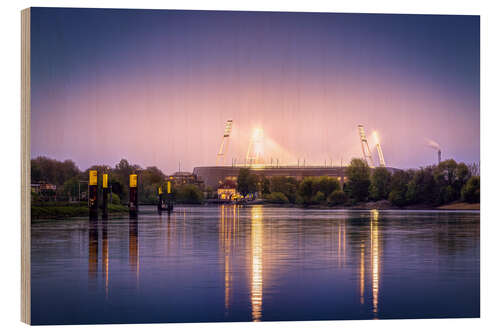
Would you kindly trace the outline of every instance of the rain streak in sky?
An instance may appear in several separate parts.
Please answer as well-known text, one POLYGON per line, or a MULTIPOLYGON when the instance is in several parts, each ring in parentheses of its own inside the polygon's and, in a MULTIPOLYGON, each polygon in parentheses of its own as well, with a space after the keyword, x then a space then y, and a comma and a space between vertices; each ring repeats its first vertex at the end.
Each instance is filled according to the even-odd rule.
POLYGON ((33 157, 42 155, 61 160, 72 158, 82 170, 94 164, 114 165, 123 157, 144 167, 155 165, 167 173, 182 169, 190 172, 194 166, 215 165, 226 119, 233 119, 233 129, 225 163, 243 162, 253 130, 262 129, 262 156, 267 161, 279 159, 280 164, 296 164, 299 158, 309 165, 340 164, 362 155, 356 125, 364 124, 370 146, 374 146, 373 132, 377 131, 387 165, 402 168, 414 168, 436 163, 438 155, 429 142, 436 143, 442 150, 443 159, 451 158, 468 163, 479 162, 479 70, 479 16, 472 16, 241 12, 33 8, 32 12, 31 67, 32 100, 31 145, 33 157))

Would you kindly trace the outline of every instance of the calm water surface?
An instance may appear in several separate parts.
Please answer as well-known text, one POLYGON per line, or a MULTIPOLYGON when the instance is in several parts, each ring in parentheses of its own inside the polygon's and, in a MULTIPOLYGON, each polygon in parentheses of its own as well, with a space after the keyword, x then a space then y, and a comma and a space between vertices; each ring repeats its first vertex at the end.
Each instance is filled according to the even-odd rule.
POLYGON ((478 317, 480 306, 480 235, 479 212, 399 211, 347 211, 291 209, 287 208, 221 206, 217 207, 177 207, 173 214, 160 216, 150 207, 145 207, 137 220, 121 217, 95 223, 83 218, 53 221, 34 222, 32 229, 32 324, 39 324, 178 322, 296 320, 471 317, 478 317))

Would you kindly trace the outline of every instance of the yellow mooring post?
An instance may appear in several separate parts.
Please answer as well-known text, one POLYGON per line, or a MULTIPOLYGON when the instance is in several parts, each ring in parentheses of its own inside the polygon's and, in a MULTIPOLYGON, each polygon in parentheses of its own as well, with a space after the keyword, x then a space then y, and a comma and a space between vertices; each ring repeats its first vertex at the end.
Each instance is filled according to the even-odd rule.
POLYGON ((163 192, 161 184, 158 188, 158 200, 157 209, 159 214, 163 213, 162 212, 163 198, 163 192))
POLYGON ((88 196, 89 218, 91 219, 97 219, 98 217, 98 193, 97 170, 90 170, 89 173, 88 192, 88 196))
POLYGON ((129 195, 129 216, 133 218, 137 217, 138 211, 138 199, 137 178, 137 174, 131 174, 129 178, 129 186, 130 190, 129 195))
POLYGON ((173 209, 173 203, 172 192, 172 188, 171 181, 167 181, 167 212, 170 213, 173 209))
POLYGON ((108 203, 109 197, 108 178, 108 174, 103 174, 102 177, 102 191, 103 195, 102 204, 102 216, 103 220, 108 218, 108 203))

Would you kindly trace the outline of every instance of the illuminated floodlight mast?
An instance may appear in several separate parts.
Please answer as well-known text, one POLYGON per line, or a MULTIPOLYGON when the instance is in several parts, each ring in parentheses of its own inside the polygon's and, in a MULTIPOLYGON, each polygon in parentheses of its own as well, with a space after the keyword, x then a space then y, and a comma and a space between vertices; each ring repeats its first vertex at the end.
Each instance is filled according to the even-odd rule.
POLYGON ((367 163, 369 167, 373 167, 374 165, 372 157, 365 133, 364 126, 362 125, 358 125, 358 130, 360 138, 363 156, 364 159, 367 163))
POLYGON ((373 132, 373 135, 376 143, 376 147, 378 154, 379 159, 379 163, 381 167, 385 167, 386 165, 385 160, 383 155, 382 150, 378 136, 377 132, 373 132))
POLYGON ((262 128, 255 128, 251 137, 248 148, 246 158, 246 163, 251 166, 262 163, 263 151, 263 144, 264 136, 262 128))
POLYGON ((224 165, 225 161, 225 155, 228 148, 230 135, 231 133, 233 120, 227 120, 225 124, 224 134, 223 137, 216 159, 216 166, 220 166, 224 165))

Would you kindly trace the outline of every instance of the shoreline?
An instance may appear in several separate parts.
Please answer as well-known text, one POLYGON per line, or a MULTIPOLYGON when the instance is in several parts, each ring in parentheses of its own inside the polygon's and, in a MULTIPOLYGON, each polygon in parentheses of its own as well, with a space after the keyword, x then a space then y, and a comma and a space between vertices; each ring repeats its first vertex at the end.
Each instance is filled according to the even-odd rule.
MULTIPOLYGON (((458 202, 439 206, 417 205, 403 207, 399 207, 391 205, 386 202, 367 202, 352 206, 340 205, 335 206, 321 205, 312 205, 306 206, 288 203, 284 204, 272 203, 261 201, 240 204, 243 206, 251 206, 260 205, 268 207, 285 208, 310 209, 333 210, 351 210, 355 211, 376 209, 381 211, 390 210, 392 211, 397 210, 401 211, 420 210, 451 211, 480 211, 480 203, 470 204, 471 203, 458 202)), ((49 219, 60 219, 76 217, 85 217, 89 215, 88 207, 84 206, 31 206, 31 218, 33 222, 49 219)), ((128 214, 128 207, 123 205, 109 205, 109 216, 119 216, 128 214)), ((191 204, 177 204, 176 207, 193 207, 210 206, 233 205, 238 203, 226 202, 211 202, 197 205, 191 204)), ((156 206, 154 205, 140 205, 143 206, 156 206)))
MULTIPOLYGON (((89 210, 87 206, 75 205, 74 206, 68 205, 49 205, 45 206, 32 206, 30 211, 31 217, 32 222, 40 221, 48 219, 60 219, 76 217, 84 217, 89 216, 89 210)), ((128 207, 122 205, 110 204, 108 207, 109 211, 108 212, 110 216, 112 216, 128 214, 128 207)))
POLYGON ((472 203, 474 204, 468 203, 461 202, 457 203, 453 203, 445 205, 438 207, 438 209, 443 210, 476 210, 480 211, 480 203, 472 203))
POLYGON ((402 211, 428 210, 443 211, 459 210, 468 211, 480 211, 480 204, 456 203, 438 206, 422 205, 411 205, 403 207, 388 205, 376 205, 372 203, 367 203, 349 206, 341 205, 332 206, 324 205, 310 205, 306 206, 295 204, 282 204, 259 202, 261 203, 247 203, 246 206, 261 205, 271 207, 297 208, 306 209, 342 210, 375 210, 384 211, 389 210, 393 211, 397 210, 402 211))
MULTIPOLYGON (((240 203, 241 205, 246 206, 260 205, 272 207, 297 208, 308 209, 318 209, 341 210, 398 210, 402 211, 413 210, 440 210, 444 211, 449 210, 475 210, 480 211, 480 203, 470 203, 458 201, 443 205, 436 206, 423 204, 409 205, 401 207, 392 204, 387 200, 363 202, 352 205, 341 205, 315 204, 305 205, 293 203, 274 203, 264 200, 257 200, 252 202, 240 203)), ((226 205, 239 204, 232 202, 222 202, 212 201, 210 202, 205 202, 205 205, 226 205)))

